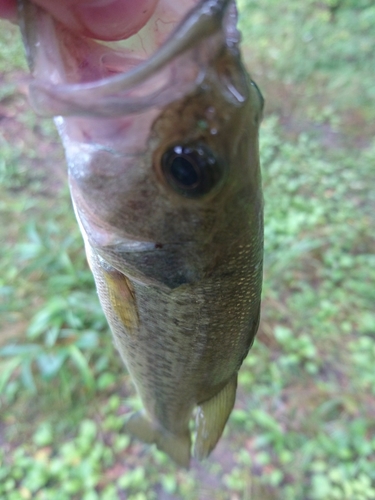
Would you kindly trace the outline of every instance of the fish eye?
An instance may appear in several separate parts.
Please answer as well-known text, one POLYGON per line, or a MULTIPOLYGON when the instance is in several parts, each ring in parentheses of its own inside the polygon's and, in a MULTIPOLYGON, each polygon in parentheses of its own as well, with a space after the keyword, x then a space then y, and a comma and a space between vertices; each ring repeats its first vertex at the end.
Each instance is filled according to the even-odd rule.
POLYGON ((220 163, 210 149, 204 145, 186 146, 188 145, 175 145, 164 153, 161 160, 161 165, 164 176, 170 186, 181 195, 190 198, 198 198, 208 193, 217 186, 223 176, 223 170, 220 163))

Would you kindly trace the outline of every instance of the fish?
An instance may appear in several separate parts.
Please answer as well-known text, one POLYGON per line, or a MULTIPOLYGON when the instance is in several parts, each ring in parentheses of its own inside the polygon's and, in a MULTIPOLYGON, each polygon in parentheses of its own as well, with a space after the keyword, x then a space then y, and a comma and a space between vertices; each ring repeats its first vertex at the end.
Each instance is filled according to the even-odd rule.
POLYGON ((259 325, 263 267, 263 201, 259 155, 259 130, 265 101, 258 87, 246 72, 241 57, 236 5, 232 0, 186 0, 179 2, 161 1, 145 27, 129 40, 113 43, 88 39, 72 33, 43 10, 26 0, 19 2, 20 25, 33 78, 29 86, 30 103, 39 114, 54 117, 65 149, 72 201, 102 308, 111 329, 115 346, 126 366, 142 403, 142 410, 129 416, 123 430, 163 451, 180 466, 188 468, 191 460, 192 439, 189 424, 195 414, 194 457, 199 460, 207 459, 219 440, 235 403, 238 372, 253 343, 259 325))

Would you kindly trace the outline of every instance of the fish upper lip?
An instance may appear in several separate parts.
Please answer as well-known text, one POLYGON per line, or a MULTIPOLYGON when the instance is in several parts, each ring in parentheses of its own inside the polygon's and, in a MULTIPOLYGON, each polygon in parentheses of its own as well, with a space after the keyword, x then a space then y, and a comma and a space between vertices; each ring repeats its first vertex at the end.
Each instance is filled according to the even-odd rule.
MULTIPOLYGON (((123 93, 145 82, 162 69, 172 60, 198 45, 201 41, 218 32, 222 29, 224 17, 231 0, 204 0, 192 9, 161 46, 146 60, 127 72, 86 83, 57 84, 37 78, 30 85, 30 97, 38 113, 47 116, 89 115, 94 116, 110 116, 123 115, 126 108, 125 103, 121 109, 119 97, 115 97, 119 92, 123 93), (105 112, 107 106, 109 112, 105 112)), ((29 47, 29 64, 33 68, 36 58, 37 46, 41 46, 43 40, 36 41, 38 37, 37 30, 37 15, 49 16, 35 6, 30 4, 27 0, 19 0, 20 25, 25 45, 29 47), (30 25, 27 18, 31 18, 30 25)), ((202 78, 198 60, 197 67, 198 74, 194 77, 194 83, 202 78)), ((151 95, 150 104, 152 105, 156 96, 151 95)), ((132 99, 134 108, 134 96, 132 99)))

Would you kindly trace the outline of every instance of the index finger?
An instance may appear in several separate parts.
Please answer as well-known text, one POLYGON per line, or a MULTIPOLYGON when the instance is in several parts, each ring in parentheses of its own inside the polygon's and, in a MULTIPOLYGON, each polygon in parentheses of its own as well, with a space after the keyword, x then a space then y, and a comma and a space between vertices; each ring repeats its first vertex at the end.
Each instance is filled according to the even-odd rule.
MULTIPOLYGON (((125 39, 136 33, 145 25, 152 15, 159 0, 107 0, 62 0, 58 2, 54 0, 34 0, 34 2, 46 10, 56 19, 71 30, 78 34, 100 40, 111 41, 125 39)), ((13 21, 17 21, 17 13, 16 0, 0 0, 0 17, 13 21)))

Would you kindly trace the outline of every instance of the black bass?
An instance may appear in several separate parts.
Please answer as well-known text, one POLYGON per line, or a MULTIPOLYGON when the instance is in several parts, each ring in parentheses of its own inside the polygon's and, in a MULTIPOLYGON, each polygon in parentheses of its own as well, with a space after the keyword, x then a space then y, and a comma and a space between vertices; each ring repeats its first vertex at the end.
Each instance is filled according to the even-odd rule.
POLYGON ((182 466, 189 465, 191 444, 189 421, 196 408, 196 433, 193 455, 199 459, 207 458, 219 439, 235 402, 238 371, 252 344, 259 324, 263 246, 263 205, 258 148, 258 131, 262 115, 263 99, 256 85, 250 80, 241 63, 235 2, 227 0, 181 1, 162 0, 146 26, 134 37, 116 44, 99 42, 75 35, 52 19, 47 13, 24 0, 20 4, 20 23, 34 79, 30 86, 30 101, 40 114, 54 116, 66 151, 72 199, 102 306, 112 331, 115 344, 125 363, 144 406, 144 411, 130 416, 125 428, 146 443, 154 443, 182 466))

